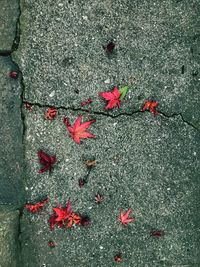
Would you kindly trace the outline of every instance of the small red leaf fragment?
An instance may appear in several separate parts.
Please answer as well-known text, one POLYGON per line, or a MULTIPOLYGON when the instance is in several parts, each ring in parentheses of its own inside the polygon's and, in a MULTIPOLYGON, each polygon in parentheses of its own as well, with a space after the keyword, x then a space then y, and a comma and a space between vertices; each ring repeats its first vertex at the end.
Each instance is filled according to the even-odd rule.
POLYGON ((154 230, 150 232, 150 236, 157 238, 163 237, 165 234, 166 233, 162 230, 154 230))
POLYGON ((70 228, 71 228, 73 224, 80 224, 81 220, 81 217, 77 215, 77 214, 73 212, 70 216, 69 215, 67 227, 70 228))
POLYGON ((15 71, 11 71, 9 74, 10 78, 15 79, 19 78, 18 77, 18 73, 15 71))
POLYGON ((42 168, 37 172, 39 173, 43 173, 48 170, 50 171, 52 170, 52 166, 56 163, 57 159, 56 161, 56 156, 50 156, 46 153, 44 151, 40 150, 39 152, 38 150, 38 155, 39 161, 42 166, 42 168))
POLYGON ((86 184, 86 180, 82 178, 80 178, 78 182, 80 188, 81 188, 86 184))
POLYGON ((49 120, 53 120, 57 114, 57 109, 53 107, 52 107, 48 109, 45 114, 45 119, 49 120))
POLYGON ((25 108, 31 112, 32 110, 32 105, 30 103, 26 102, 25 103, 25 108))
POLYGON ((108 103, 106 107, 104 108, 107 109, 112 109, 117 105, 119 108, 120 106, 120 98, 121 94, 118 88, 116 87, 115 86, 112 92, 100 92, 100 96, 104 98, 104 99, 109 102, 108 103))
POLYGON ((45 204, 49 201, 47 197, 46 199, 45 199, 42 201, 38 202, 34 204, 32 204, 26 203, 24 207, 29 211, 32 213, 36 213, 37 212, 41 209, 42 209, 45 204))
POLYGON ((82 102, 81 105, 82 107, 89 104, 93 102, 94 101, 90 98, 86 99, 88 100, 82 102))
POLYGON ((67 129, 69 132, 72 138, 76 143, 80 144, 80 139, 87 138, 93 138, 97 137, 95 136, 91 133, 86 131, 90 126, 90 125, 96 121, 97 120, 86 121, 88 122, 81 123, 82 119, 83 116, 81 114, 75 121, 73 126, 71 126, 71 125, 66 117, 63 119, 63 123, 66 125, 67 129))
POLYGON ((141 110, 143 112, 147 110, 148 110, 155 116, 159 114, 159 112, 155 109, 158 107, 159 103, 156 101, 147 101, 149 100, 145 101, 145 102, 141 110))
POLYGON ((97 193, 95 197, 95 201, 97 204, 101 204, 103 202, 104 198, 101 194, 97 193))
POLYGON ((52 248, 56 247, 55 246, 55 242, 50 240, 48 243, 48 246, 52 248))
POLYGON ((115 262, 122 262, 122 255, 120 254, 116 254, 114 257, 115 262))
POLYGON ((110 41, 106 46, 105 48, 104 46, 105 51, 108 53, 112 53, 115 47, 115 43, 112 41, 110 41))
POLYGON ((124 214, 121 208, 120 211, 119 221, 124 225, 126 225, 130 223, 135 221, 135 218, 129 218, 129 214, 133 211, 132 210, 130 207, 124 214))

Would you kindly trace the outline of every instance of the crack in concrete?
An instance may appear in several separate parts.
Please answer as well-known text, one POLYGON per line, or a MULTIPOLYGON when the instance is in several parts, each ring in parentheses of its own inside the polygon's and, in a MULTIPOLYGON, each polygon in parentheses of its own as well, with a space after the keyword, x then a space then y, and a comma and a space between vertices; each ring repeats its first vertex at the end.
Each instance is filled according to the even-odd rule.
POLYGON ((12 52, 9 50, 3 50, 5 51, 0 51, 0 55, 1 57, 5 57, 10 56, 12 52))
POLYGON ((21 223, 20 223, 22 218, 23 212, 23 208, 19 209, 18 208, 19 213, 18 222, 18 229, 17 233, 18 233, 17 237, 18 243, 18 247, 19 251, 17 261, 18 259, 17 266, 21 267, 22 265, 22 261, 21 254, 22 248, 21 235, 22 231, 21 230, 21 223))
MULTIPOLYGON (((117 114, 118 115, 112 115, 112 114, 101 111, 97 111, 89 109, 80 108, 70 107, 60 106, 56 106, 45 104, 35 103, 26 101, 22 99, 23 104, 29 103, 31 106, 35 106, 41 108, 47 108, 54 107, 58 110, 60 109, 70 111, 78 111, 82 112, 89 113, 92 115, 100 115, 112 118, 116 118, 122 116, 131 116, 135 114, 143 113, 145 113, 140 110, 135 110, 129 113, 126 112, 117 114)), ((183 122, 197 131, 199 131, 200 129, 197 127, 192 123, 186 120, 182 114, 183 113, 174 113, 170 115, 167 114, 159 110, 159 113, 164 117, 170 119, 170 118, 174 118, 180 116, 180 117, 183 122)))

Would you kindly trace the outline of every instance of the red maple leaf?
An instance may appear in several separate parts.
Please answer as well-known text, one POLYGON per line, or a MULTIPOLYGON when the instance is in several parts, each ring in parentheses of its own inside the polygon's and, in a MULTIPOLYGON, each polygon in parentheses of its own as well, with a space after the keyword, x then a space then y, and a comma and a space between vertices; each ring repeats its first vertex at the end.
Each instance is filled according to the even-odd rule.
POLYGON ((81 221, 81 217, 77 215, 77 214, 73 212, 70 216, 69 215, 67 227, 70 228, 71 228, 73 224, 80 224, 81 221))
POLYGON ((24 207, 29 211, 33 213, 35 213, 39 211, 48 201, 48 198, 47 198, 42 201, 38 202, 34 204, 32 204, 26 203, 24 207))
POLYGON ((130 213, 132 212, 132 210, 130 207, 124 214, 121 208, 120 210, 120 214, 119 218, 120 222, 124 225, 128 225, 127 224, 135 221, 135 218, 128 218, 130 213))
POLYGON ((43 151, 41 150, 39 151, 38 152, 38 156, 40 163, 42 166, 42 167, 38 172, 38 173, 42 173, 48 170, 51 171, 52 167, 56 162, 56 156, 50 156, 43 151))
POLYGON ((145 101, 145 102, 141 110, 143 112, 147 110, 148 110, 155 116, 159 114, 159 113, 156 109, 159 103, 156 101, 147 101, 149 100, 145 101))
POLYGON ((53 107, 50 108, 49 107, 45 114, 45 119, 49 120, 53 120, 57 114, 57 109, 53 107))
POLYGON ((60 204, 57 208, 53 208, 54 211, 57 217, 56 217, 55 221, 60 222, 58 221, 62 221, 68 219, 72 212, 70 199, 68 199, 67 207, 63 208, 62 208, 60 204))
POLYGON ((113 109, 117 104, 119 108, 120 106, 120 98, 121 94, 118 88, 116 87, 115 86, 112 92, 101 92, 100 95, 102 97, 107 101, 108 101, 108 103, 106 107, 104 108, 107 109, 113 109))
POLYGON ((84 116, 80 115, 76 120, 73 126, 73 128, 66 117, 64 117, 63 122, 66 126, 71 136, 76 143, 80 144, 80 139, 85 138, 94 138, 97 136, 95 136, 91 133, 86 131, 86 129, 88 129, 92 123, 93 123, 97 120, 93 120, 85 122, 81 124, 82 118, 84 116))
POLYGON ((69 218, 72 213, 71 204, 70 199, 68 199, 67 207, 63 208, 60 204, 57 208, 53 208, 54 214, 50 217, 48 221, 50 225, 51 230, 53 230, 56 224, 57 225, 60 227, 62 227, 64 226, 66 222, 69 218))

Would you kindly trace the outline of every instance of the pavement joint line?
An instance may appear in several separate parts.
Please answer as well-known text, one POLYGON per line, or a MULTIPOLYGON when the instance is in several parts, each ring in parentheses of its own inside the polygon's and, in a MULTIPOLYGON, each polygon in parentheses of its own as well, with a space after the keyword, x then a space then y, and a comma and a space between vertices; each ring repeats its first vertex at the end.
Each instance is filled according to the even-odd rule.
MULTIPOLYGON (((11 51, 0 51, 0 56, 10 56, 11 60, 16 66, 19 72, 21 73, 21 72, 17 63, 13 60, 12 53, 18 49, 20 41, 21 31, 20 18, 22 13, 21 8, 21 0, 18 0, 18 2, 19 14, 16 22, 15 35, 12 46, 11 51)), ((19 212, 18 221, 17 237, 18 247, 18 251, 19 257, 17 261, 18 264, 21 264, 22 246, 21 237, 20 237, 22 232, 21 229, 21 220, 23 213, 23 207, 20 208, 16 210, 20 211, 19 212)), ((23 112, 23 101, 21 101, 20 110, 21 114, 21 118, 23 130, 22 135, 22 142, 23 156, 24 161, 25 159, 25 133, 26 129, 25 122, 25 116, 23 112)), ((20 79, 21 95, 21 99, 23 99, 23 96, 25 88, 23 80, 23 76, 21 75, 20 79)))

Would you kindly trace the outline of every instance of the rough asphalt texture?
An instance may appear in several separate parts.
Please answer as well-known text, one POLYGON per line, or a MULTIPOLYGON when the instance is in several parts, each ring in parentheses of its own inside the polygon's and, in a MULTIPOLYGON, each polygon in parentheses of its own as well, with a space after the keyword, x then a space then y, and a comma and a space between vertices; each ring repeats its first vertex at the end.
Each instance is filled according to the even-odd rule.
POLYGON ((200 124, 199 63, 200 65, 199 36, 199 1, 177 1, 173 0, 159 1, 110 1, 47 0, 43 1, 21 0, 18 4, 6 5, 7 1, 2 0, 5 11, 0 18, 5 22, 0 31, 1 40, 0 47, 1 122, 0 215, 0 245, 0 267, 23 266, 32 267, 49 266, 79 266, 106 267, 119 265, 128 267, 141 266, 200 266, 199 243, 199 218, 200 124), (50 230, 47 221, 54 207, 60 203, 64 206, 70 196, 73 210, 89 216, 91 220, 90 226, 50 230), (63 121, 65 115, 72 123, 81 113, 85 121, 96 119, 90 130, 98 138, 84 140, 81 145, 76 144, 69 136, 63 121), (99 92, 112 90, 113 86, 121 86, 129 85, 129 91, 121 108, 108 112, 104 110, 105 103, 99 96, 99 92), (37 174, 40 167, 37 155, 39 149, 57 157, 58 162, 50 173, 37 174), (23 208, 25 203, 40 200, 47 196, 51 200, 40 213, 32 214, 23 208), (146 99, 158 100, 161 114, 155 117, 148 112, 140 112, 141 107, 146 99), (131 207, 136 221, 125 227, 121 225, 118 219, 121 207, 124 211, 131 207), (86 185, 80 189, 77 181, 88 174, 84 161, 89 159, 96 159, 97 165, 90 171, 86 185), (58 114, 52 122, 45 119, 44 115, 50 105, 58 109, 58 114), (98 205, 93 201, 98 191, 105 197, 103 203, 98 205), (151 230, 162 230, 166 234, 159 238, 150 236, 151 230), (117 44, 110 55, 104 48, 111 41, 117 44), (21 73, 17 79, 10 78, 8 72, 19 69, 21 73), (80 104, 90 97, 93 101, 90 106, 82 108, 80 104), (122 262, 116 263, 113 258, 120 252, 122 256, 122 262), (55 248, 50 248, 47 243, 51 240, 55 242, 55 248), (27 109, 27 102, 32 105, 32 109, 27 109), (19 19, 19 3, 21 13, 19 19))

